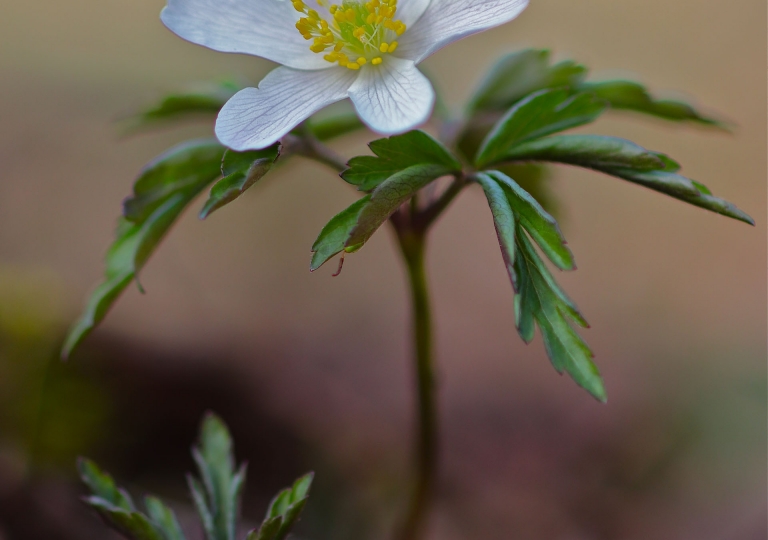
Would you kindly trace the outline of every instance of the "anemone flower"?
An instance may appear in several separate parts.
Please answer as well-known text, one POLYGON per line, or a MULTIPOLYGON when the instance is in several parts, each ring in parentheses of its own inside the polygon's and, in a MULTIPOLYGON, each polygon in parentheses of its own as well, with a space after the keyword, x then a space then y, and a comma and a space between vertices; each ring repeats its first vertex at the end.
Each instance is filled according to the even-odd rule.
POLYGON ((264 78, 257 88, 246 88, 231 98, 221 111, 216 122, 216 135, 222 143, 236 150, 258 149, 271 145, 315 112, 337 101, 350 98, 361 120, 373 131, 383 134, 401 133, 423 123, 429 118, 435 99, 431 83, 415 66, 439 49, 457 40, 511 21, 525 9, 529 0, 358 0, 343 0, 337 5, 325 0, 169 0, 161 15, 162 23, 182 38, 218 51, 254 55, 282 64, 264 78))

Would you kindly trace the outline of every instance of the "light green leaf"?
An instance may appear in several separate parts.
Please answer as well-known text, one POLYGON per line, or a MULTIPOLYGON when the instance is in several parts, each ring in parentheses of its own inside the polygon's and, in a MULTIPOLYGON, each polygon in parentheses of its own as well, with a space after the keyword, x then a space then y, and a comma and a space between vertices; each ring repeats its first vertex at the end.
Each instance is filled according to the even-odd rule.
POLYGON ((370 194, 357 201, 337 215, 333 217, 320 233, 312 248, 313 253, 310 266, 310 271, 315 271, 337 254, 344 250, 348 239, 357 222, 360 213, 370 199, 370 194))
POLYGON ((151 523, 147 517, 140 513, 135 511, 131 512, 114 506, 100 497, 85 497, 85 502, 99 513, 105 521, 122 534, 132 540, 166 540, 160 531, 151 523))
POLYGON ((112 477, 108 474, 102 471, 95 462, 82 458, 78 460, 78 470, 82 481, 89 489, 94 496, 104 501, 115 508, 130 512, 134 511, 135 507, 128 493, 117 487, 112 477))
POLYGON ((580 84, 577 88, 582 91, 591 92, 610 103, 612 109, 633 111, 672 121, 687 121, 727 129, 721 121, 704 115, 689 104, 683 102, 671 100, 659 100, 654 98, 643 85, 636 82, 621 80, 613 80, 598 82, 587 82, 580 84))
POLYGON ((504 111, 529 94, 547 88, 572 87, 580 83, 586 75, 587 69, 583 66, 570 61, 564 61, 550 66, 550 50, 527 49, 503 56, 491 69, 471 100, 469 107, 469 111, 504 111))
POLYGON ((185 540, 185 537, 174 512, 168 507, 158 498, 149 496, 145 498, 145 505, 148 515, 154 526, 162 532, 165 540, 185 540))
POLYGON ((435 165, 440 166, 449 173, 461 171, 461 165, 455 157, 440 143, 429 135, 421 131, 415 130, 404 134, 373 141, 369 145, 375 156, 358 156, 349 161, 348 168, 341 175, 344 180, 356 186, 362 191, 370 191, 395 174, 405 169, 418 165, 435 165))
POLYGON ((124 204, 125 217, 119 221, 115 241, 108 251, 106 258, 105 280, 93 292, 81 316, 71 328, 62 349, 62 357, 67 358, 76 347, 104 318, 113 304, 133 279, 137 279, 139 273, 151 255, 184 210, 197 195, 220 174, 220 164, 225 149, 216 140, 207 139, 187 142, 172 149, 161 156, 146 167, 135 184, 134 193, 124 204))
POLYGON ((199 445, 193 449, 192 453, 198 468, 205 490, 203 498, 199 484, 191 482, 194 497, 204 503, 212 523, 213 530, 209 532, 209 540, 234 540, 236 529, 236 518, 239 507, 241 491, 245 476, 244 466, 236 474, 231 435, 226 426, 220 418, 210 413, 202 420, 199 445))
POLYGON ((580 94, 572 95, 568 89, 557 89, 538 92, 529 96, 510 109, 496 124, 484 140, 475 161, 479 169, 504 160, 506 155, 517 145, 561 131, 589 123, 596 119, 606 110, 606 103, 590 94, 580 94))
POLYGON ((379 184, 372 193, 369 201, 363 207, 358 216, 357 222, 345 244, 346 248, 359 246, 365 243, 384 222, 405 202, 409 200, 421 189, 438 178, 452 173, 453 169, 441 164, 424 164, 412 166, 397 172, 379 184))
POLYGON ((206 219, 211 213, 236 199, 270 171, 280 154, 281 147, 279 143, 265 149, 245 152, 236 152, 230 149, 224 155, 222 166, 222 173, 224 177, 217 181, 211 189, 209 196, 200 213, 199 218, 206 219))

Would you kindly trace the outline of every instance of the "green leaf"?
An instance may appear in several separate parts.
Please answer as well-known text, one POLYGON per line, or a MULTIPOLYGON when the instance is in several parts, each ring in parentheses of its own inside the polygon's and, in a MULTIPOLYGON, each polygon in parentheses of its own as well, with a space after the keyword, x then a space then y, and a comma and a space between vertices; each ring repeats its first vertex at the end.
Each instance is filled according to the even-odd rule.
POLYGON ((729 202, 714 196, 706 186, 675 173, 680 168, 679 164, 667 156, 647 150, 631 142, 618 138, 589 135, 560 135, 522 144, 509 151, 504 159, 525 161, 534 160, 557 162, 589 168, 636 183, 692 204, 750 224, 754 225, 752 218, 729 202))
POLYGON ((538 92, 529 96, 510 109, 497 123, 484 140, 475 160, 477 166, 481 168, 500 161, 517 145, 561 131, 583 125, 592 122, 606 110, 606 103, 590 94, 581 94, 571 95, 568 89, 557 89, 538 92))
POLYGON ((627 110, 641 113, 672 121, 688 121, 711 126, 726 128, 724 124, 719 120, 703 115, 690 105, 683 102, 671 100, 660 100, 653 98, 644 86, 636 82, 621 80, 598 82, 585 82, 578 86, 579 90, 593 93, 602 99, 608 101, 614 110, 627 110))
POLYGON ((162 532, 165 540, 185 540, 185 537, 174 512, 163 503, 159 498, 149 496, 145 498, 145 505, 148 515, 154 526, 162 532))
POLYGON ((427 134, 418 130, 414 130, 404 134, 373 141, 369 145, 375 156, 359 156, 351 159, 347 168, 341 175, 344 180, 351 184, 356 185, 360 191, 370 191, 395 174, 407 168, 419 165, 434 165, 441 166, 448 173, 461 171, 461 165, 455 157, 443 145, 427 134))
POLYGON ((95 462, 81 457, 78 461, 78 468, 81 480, 89 489, 94 496, 117 508, 130 512, 134 511, 135 507, 128 493, 117 487, 112 477, 108 474, 102 471, 95 462))
POLYGON ((241 87, 231 82, 222 82, 220 83, 205 83, 181 92, 165 96, 158 102, 128 119, 130 129, 152 126, 159 123, 179 120, 197 116, 215 116, 224 105, 241 87))
POLYGON ((248 540, 282 540, 286 538, 297 521, 306 504, 314 477, 314 473, 309 473, 295 481, 292 487, 284 489, 272 500, 264 521, 259 529, 251 531, 248 536, 248 540))
POLYGON ((196 509, 206 535, 209 540, 219 538, 214 521, 213 510, 209 505, 206 495, 205 489, 201 483, 191 475, 187 475, 188 486, 196 509))
POLYGON ((127 538, 134 540, 166 540, 163 535, 150 521, 147 517, 140 513, 135 511, 131 512, 114 506, 107 501, 99 497, 85 497, 85 502, 97 511, 104 521, 127 538))
POLYGON ((551 215, 547 213, 535 199, 512 179, 499 171, 488 171, 490 172, 477 174, 478 180, 482 179, 486 184, 489 179, 495 181, 503 191, 508 201, 509 206, 514 213, 519 223, 534 239, 551 261, 559 268, 565 270, 575 269, 575 263, 571 252, 568 247, 557 222, 551 215))
POLYGON ((470 102, 469 108, 470 112, 485 110, 505 110, 529 94, 543 89, 578 85, 583 79, 588 71, 585 67, 568 60, 550 66, 550 50, 528 49, 506 55, 497 62, 483 81, 470 102))
POLYGON ((394 174, 378 185, 372 193, 369 201, 364 206, 359 213, 356 226, 352 230, 345 244, 347 248, 360 246, 366 242, 374 233, 402 204, 410 199, 421 189, 438 178, 452 173, 453 169, 441 164, 423 164, 411 166, 394 174))
POLYGON ((511 179, 497 171, 475 174, 474 179, 483 188, 491 209, 504 261, 515 292, 515 312, 518 331, 524 341, 529 342, 533 339, 536 323, 541 330, 548 356, 558 372, 567 371, 577 383, 598 399, 605 401, 605 392, 598 372, 592 361, 592 353, 583 341, 566 320, 566 316, 585 327, 587 323, 576 307, 555 282, 551 274, 528 239, 528 235, 534 238, 548 256, 564 267, 573 267, 573 260, 555 220, 545 212, 535 200, 511 179))
POLYGON ((511 161, 550 161, 591 168, 602 169, 615 167, 628 168, 641 171, 657 170, 678 165, 668 158, 665 159, 658 154, 647 150, 632 142, 619 138, 595 135, 557 135, 521 144, 513 148, 503 159, 511 161))
POLYGON ((490 207, 504 262, 514 289, 518 289, 518 278, 515 268, 516 246, 516 218, 506 194, 504 190, 494 178, 485 174, 477 174, 476 179, 477 183, 483 188, 490 207))
POLYGON ((586 327, 586 322, 572 302, 557 285, 543 262, 523 231, 518 231, 517 242, 519 256, 516 259, 519 291, 515 300, 515 308, 518 330, 525 341, 530 341, 533 337, 533 321, 539 326, 548 356, 558 373, 567 372, 576 383, 602 402, 606 402, 606 395, 603 383, 598 370, 592 360, 593 355, 590 349, 569 323, 566 316, 586 327))
POLYGON ((191 479, 190 484, 198 508, 204 507, 203 512, 207 514, 204 520, 209 522, 213 530, 206 528, 209 540, 234 540, 236 531, 236 519, 239 508, 241 492, 245 477, 245 469, 244 465, 236 473, 233 450, 232 439, 226 426, 220 418, 210 413, 203 419, 200 435, 200 443, 192 452, 203 482, 204 492, 201 492, 200 484, 191 479))
POLYGON ((82 315, 71 328, 62 349, 62 357, 67 358, 76 347, 104 318, 113 304, 133 279, 137 279, 138 275, 150 256, 189 203, 209 184, 220 175, 220 164, 225 148, 212 138, 187 142, 168 151, 146 167, 135 184, 134 195, 124 202, 125 217, 119 221, 116 240, 107 252, 105 279, 92 293, 82 315))
POLYGON ((236 199, 270 171, 280 154, 281 148, 279 143, 265 149, 245 152, 236 152, 228 149, 224 155, 222 166, 222 173, 224 177, 217 181, 212 187, 208 198, 200 213, 200 218, 205 219, 213 212, 236 199))
POLYGON ((360 213, 370 199, 370 194, 357 201, 337 215, 332 218, 322 230, 312 247, 312 257, 310 267, 310 271, 315 271, 337 254, 344 250, 348 239, 357 222, 360 213))
POLYGON ((602 170, 606 173, 666 194, 678 199, 725 216, 733 218, 751 225, 755 224, 753 219, 747 214, 728 201, 713 196, 708 188, 700 183, 680 175, 663 170, 653 171, 637 171, 629 169, 614 168, 602 170))

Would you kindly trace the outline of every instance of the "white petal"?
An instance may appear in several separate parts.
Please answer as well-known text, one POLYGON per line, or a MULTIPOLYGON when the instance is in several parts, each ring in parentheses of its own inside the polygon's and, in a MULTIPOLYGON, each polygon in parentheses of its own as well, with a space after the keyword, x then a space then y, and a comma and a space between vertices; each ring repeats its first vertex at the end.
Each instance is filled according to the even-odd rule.
MULTIPOLYGON (((419 18, 423 15, 430 3, 430 0, 400 0, 398 3, 396 13, 396 19, 401 21, 409 27, 416 23, 419 18)), ((432 0, 435 2, 439 2, 442 0, 432 0)))
POLYGON ((312 114, 324 107, 347 97, 349 88, 358 76, 358 72, 339 67, 313 71, 296 70, 284 67, 278 67, 269 73, 261 82, 258 88, 247 88, 239 92, 228 101, 218 115, 215 131, 222 144, 239 151, 263 148, 271 145, 312 114))
POLYGON ((399 40, 398 56, 412 60, 418 63, 446 45, 468 36, 508 22, 517 17, 528 6, 528 0, 434 0, 429 6, 426 11, 413 27, 408 29, 399 40))
POLYGON ((259 56, 296 69, 322 69, 330 66, 321 56, 310 51, 309 46, 311 42, 306 41, 294 26, 300 14, 294 9, 290 0, 168 0, 168 5, 161 11, 161 21, 172 31, 186 40, 222 52, 241 53, 259 56))
POLYGON ((349 89, 349 95, 359 115, 365 124, 374 131, 384 134, 402 133, 423 123, 429 118, 435 99, 434 91, 429 81, 415 66, 413 61, 387 56, 382 64, 377 66, 367 65, 360 70, 360 76, 349 89))

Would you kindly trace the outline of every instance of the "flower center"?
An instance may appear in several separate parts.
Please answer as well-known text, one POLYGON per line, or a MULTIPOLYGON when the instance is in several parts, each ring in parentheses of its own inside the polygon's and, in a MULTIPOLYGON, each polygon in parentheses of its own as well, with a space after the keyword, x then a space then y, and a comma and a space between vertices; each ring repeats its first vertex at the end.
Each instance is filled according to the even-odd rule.
POLYGON ((397 7, 397 0, 372 0, 366 1, 344 0, 339 4, 330 4, 329 0, 317 0, 318 4, 327 10, 330 23, 314 9, 309 9, 302 0, 292 0, 293 7, 305 16, 300 18, 295 27, 306 40, 312 40, 310 50, 323 56, 326 61, 354 70, 359 68, 369 62, 374 65, 382 64, 383 55, 394 52, 398 45, 397 39, 406 29, 406 25, 395 18, 397 7))

